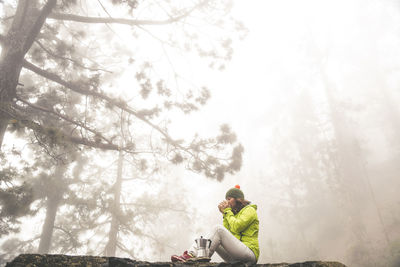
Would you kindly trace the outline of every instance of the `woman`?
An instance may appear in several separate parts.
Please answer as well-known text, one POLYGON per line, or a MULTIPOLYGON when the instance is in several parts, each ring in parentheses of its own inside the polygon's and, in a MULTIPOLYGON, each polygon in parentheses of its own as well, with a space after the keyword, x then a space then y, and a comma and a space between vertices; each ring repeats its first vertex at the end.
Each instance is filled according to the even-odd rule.
MULTIPOLYGON (((240 190, 240 186, 237 185, 226 192, 225 200, 218 205, 218 208, 223 215, 223 226, 217 225, 208 237, 211 241, 209 256, 210 258, 215 251, 223 259, 227 262, 236 262, 238 261, 250 264, 254 264, 257 262, 259 255, 259 245, 258 241, 259 221, 256 211, 257 207, 256 205, 250 205, 250 201, 245 200, 242 190, 240 190)), ((196 257, 195 243, 189 250, 184 252, 182 256, 173 255, 170 259, 174 262, 179 261, 184 262, 196 257)))

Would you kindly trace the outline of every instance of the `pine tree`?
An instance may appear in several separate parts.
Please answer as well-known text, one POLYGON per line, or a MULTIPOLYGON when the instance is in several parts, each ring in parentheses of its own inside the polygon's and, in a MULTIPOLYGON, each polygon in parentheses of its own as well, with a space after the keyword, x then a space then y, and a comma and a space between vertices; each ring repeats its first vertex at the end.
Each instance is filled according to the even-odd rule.
MULTIPOLYGON (((237 144, 230 153, 227 149, 237 141, 231 138, 201 138, 197 136, 188 141, 176 139, 168 133, 168 125, 163 118, 169 110, 174 109, 189 113, 200 108, 210 98, 210 92, 205 86, 194 86, 184 82, 174 66, 179 64, 171 61, 168 53, 181 53, 186 49, 191 57, 194 53, 209 61, 210 66, 222 68, 232 55, 230 28, 242 30, 243 26, 229 17, 226 12, 232 1, 223 2, 206 0, 169 2, 155 1, 146 4, 138 1, 63 1, 51 0, 42 5, 37 1, 20 0, 17 4, 15 13, 4 20, 3 28, 7 30, 1 37, 2 51, 0 61, 0 82, 1 98, 0 129, 2 138, 7 127, 28 129, 35 134, 38 143, 44 146, 67 146, 74 144, 88 147, 137 153, 143 146, 135 138, 135 133, 145 131, 162 141, 162 147, 153 148, 159 153, 169 151, 175 163, 186 162, 189 169, 203 173, 207 176, 222 179, 225 173, 237 171, 240 166, 241 146, 237 144), (164 56, 171 65, 165 75, 156 74, 166 65, 158 66, 151 62, 151 57, 140 52, 148 45, 143 34, 148 34, 160 50, 155 50, 148 54, 166 51, 164 56), (130 68, 136 75, 129 78, 131 83, 128 92, 122 92, 114 86, 115 76, 122 75, 124 68, 130 68), (202 31, 201 26, 218 30, 215 41, 205 42, 198 38, 202 31), (129 50, 130 45, 118 39, 118 27, 125 26, 121 32, 133 43, 133 49, 129 50), (91 15, 101 11, 105 17, 91 15), (163 27, 152 32, 148 27, 163 27), (136 14, 143 14, 143 18, 138 18, 136 14), (204 20, 199 22, 198 15, 204 20), (172 35, 179 30, 179 35, 172 35)), ((233 135, 225 126, 221 131, 224 136, 233 135)))

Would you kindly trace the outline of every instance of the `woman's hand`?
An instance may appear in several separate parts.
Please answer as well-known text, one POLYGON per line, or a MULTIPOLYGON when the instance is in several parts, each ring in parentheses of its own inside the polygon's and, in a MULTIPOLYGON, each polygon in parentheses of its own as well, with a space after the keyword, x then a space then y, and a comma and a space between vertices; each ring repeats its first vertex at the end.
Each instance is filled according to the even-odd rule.
POLYGON ((225 200, 221 202, 218 206, 218 209, 220 210, 221 214, 224 210, 225 209, 229 207, 229 205, 228 201, 225 200))

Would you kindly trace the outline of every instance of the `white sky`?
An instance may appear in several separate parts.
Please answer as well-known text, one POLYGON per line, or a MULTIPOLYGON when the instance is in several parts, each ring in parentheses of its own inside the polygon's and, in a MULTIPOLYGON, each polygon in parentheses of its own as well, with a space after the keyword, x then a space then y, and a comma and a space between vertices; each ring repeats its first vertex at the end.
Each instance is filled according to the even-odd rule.
MULTIPOLYGON (((368 83, 363 70, 366 64, 371 64, 369 53, 373 53, 372 46, 376 43, 382 49, 384 64, 388 66, 399 60, 399 54, 390 52, 398 50, 400 28, 399 7, 394 1, 322 0, 310 0, 306 1, 290 0, 271 1, 267 0, 238 1, 234 12, 236 17, 242 20, 250 32, 245 40, 236 44, 232 61, 223 72, 219 72, 209 78, 212 98, 206 107, 200 111, 187 117, 183 127, 177 127, 177 132, 185 132, 189 130, 202 128, 204 134, 210 134, 217 129, 218 125, 225 122, 230 124, 245 148, 244 163, 241 171, 237 175, 227 177, 222 183, 204 182, 204 178, 188 179, 188 188, 192 187, 196 188, 195 199, 201 199, 204 206, 204 222, 218 223, 218 212, 209 210, 217 201, 219 194, 222 198, 227 188, 239 183, 245 192, 252 192, 248 198, 264 208, 258 212, 264 228, 260 233, 260 238, 273 238, 273 231, 279 228, 270 218, 265 204, 278 196, 274 194, 273 181, 266 181, 263 186, 251 178, 257 175, 264 175, 268 170, 265 157, 275 121, 280 115, 278 107, 289 103, 284 100, 304 86, 311 86, 315 92, 321 89, 319 84, 308 83, 312 76, 308 68, 311 64, 307 61, 317 57, 313 48, 308 47, 307 40, 313 39, 316 47, 321 49, 323 54, 325 48, 333 48, 329 53, 332 57, 329 73, 345 91, 349 89, 349 94, 361 94, 368 83), (216 197, 204 199, 205 192, 216 197)), ((262 258, 260 262, 268 262, 272 259, 262 258)), ((332 255, 337 261, 339 256, 332 255)))
MULTIPOLYGON (((355 80, 354 85, 360 78, 353 75, 369 59, 368 54, 370 45, 377 41, 376 36, 382 37, 379 41, 382 49, 384 64, 393 64, 400 57, 389 52, 399 48, 399 39, 395 32, 400 32, 400 19, 398 15, 399 6, 395 1, 387 0, 302 0, 237 0, 233 15, 243 21, 250 32, 244 41, 236 43, 233 58, 224 71, 212 73, 206 72, 212 97, 207 105, 202 110, 183 117, 173 123, 172 136, 190 135, 196 130, 207 136, 216 134, 221 123, 229 123, 245 148, 243 169, 239 174, 227 177, 221 184, 186 172, 181 174, 194 177, 186 180, 188 190, 193 187, 193 199, 197 201, 202 200, 202 209, 199 213, 204 215, 205 222, 219 222, 220 217, 217 210, 210 211, 210 207, 215 207, 218 196, 222 199, 227 188, 239 183, 246 194, 246 188, 251 188, 252 195, 248 198, 258 204, 265 200, 264 189, 253 184, 249 176, 264 172, 269 168, 263 164, 275 120, 279 116, 276 107, 287 104, 286 99, 304 86, 312 86, 302 79, 310 75, 304 67, 308 46, 307 41, 312 36, 316 47, 323 49, 332 45, 331 55, 335 58, 329 73, 341 82, 344 73, 355 80), (215 198, 204 197, 212 194, 215 198)), ((259 214, 262 221, 269 222, 265 209, 259 214)), ((397 85, 398 81, 394 79, 393 84, 397 85)), ((311 50, 310 58, 315 56, 311 50)), ((315 85, 315 90, 320 89, 315 85)))
MULTIPOLYGON (((354 75, 355 71, 363 66, 362 60, 368 60, 369 46, 379 32, 386 30, 391 33, 389 26, 400 25, 399 18, 396 11, 390 11, 395 8, 393 1, 381 1, 309 0, 305 1, 287 0, 278 1, 260 0, 241 1, 237 0, 233 15, 242 20, 249 30, 249 34, 244 41, 235 43, 233 59, 227 66, 225 71, 213 73, 209 80, 212 97, 206 108, 188 116, 183 128, 177 127, 178 132, 202 128, 207 135, 217 130, 218 125, 225 122, 229 123, 245 145, 247 159, 258 158, 262 153, 265 138, 269 136, 274 119, 278 117, 275 108, 285 98, 289 97, 303 86, 310 86, 302 78, 308 75, 305 63, 304 51, 308 49, 307 38, 315 40, 315 46, 323 51, 325 47, 334 47, 330 53, 334 59, 329 71, 338 81, 347 77, 343 77, 343 69, 348 69, 348 75, 354 75), (189 127, 185 126, 194 123, 189 127)), ((384 41, 389 45, 395 44, 396 37, 389 34, 384 41)), ((310 59, 315 56, 311 50, 310 59)), ((384 59, 390 59, 389 55, 384 59)))

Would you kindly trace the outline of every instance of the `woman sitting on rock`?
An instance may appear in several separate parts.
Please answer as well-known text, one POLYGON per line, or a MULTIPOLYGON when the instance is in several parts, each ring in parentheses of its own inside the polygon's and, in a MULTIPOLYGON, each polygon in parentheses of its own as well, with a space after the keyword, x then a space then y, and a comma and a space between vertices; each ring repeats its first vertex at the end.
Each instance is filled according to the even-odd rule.
MULTIPOLYGON (((250 205, 250 201, 245 200, 242 190, 240 190, 240 186, 236 185, 235 187, 227 191, 224 201, 219 204, 218 208, 223 215, 223 226, 219 225, 215 226, 211 234, 207 236, 211 241, 211 246, 209 252, 210 259, 215 251, 225 262, 243 262, 249 264, 255 264, 259 256, 259 244, 258 240, 259 222, 256 211, 257 205, 250 205)), ((191 248, 183 253, 181 256, 175 255, 171 256, 172 262, 187 262, 185 261, 196 259, 196 244, 193 244, 191 248)))

